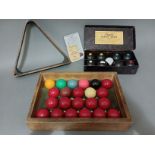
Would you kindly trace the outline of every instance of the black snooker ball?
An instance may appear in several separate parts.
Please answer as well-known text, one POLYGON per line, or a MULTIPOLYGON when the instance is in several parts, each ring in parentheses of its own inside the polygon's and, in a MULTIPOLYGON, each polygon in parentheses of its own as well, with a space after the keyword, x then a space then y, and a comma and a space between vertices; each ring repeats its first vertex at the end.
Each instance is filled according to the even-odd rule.
POLYGON ((107 66, 107 62, 106 62, 102 60, 98 62, 98 66, 103 67, 107 66))
POLYGON ((99 60, 104 60, 105 58, 105 57, 104 53, 100 53, 97 58, 99 60))
POLYGON ((113 56, 114 61, 117 61, 121 59, 121 55, 119 53, 115 53, 113 56))
POLYGON ((88 65, 86 66, 94 66, 95 64, 93 60, 88 60, 86 64, 88 65))
POLYGON ((128 53, 124 54, 123 60, 124 58, 124 60, 128 60, 132 59, 132 54, 131 53, 128 53))
POLYGON ((92 54, 91 52, 87 54, 87 59, 90 59, 88 60, 94 59, 93 52, 92 54))
POLYGON ((114 65, 116 66, 114 67, 120 67, 124 66, 124 65, 123 61, 116 61, 114 65))
POLYGON ((98 89, 101 85, 101 81, 96 79, 94 79, 90 81, 90 86, 96 89, 98 89))

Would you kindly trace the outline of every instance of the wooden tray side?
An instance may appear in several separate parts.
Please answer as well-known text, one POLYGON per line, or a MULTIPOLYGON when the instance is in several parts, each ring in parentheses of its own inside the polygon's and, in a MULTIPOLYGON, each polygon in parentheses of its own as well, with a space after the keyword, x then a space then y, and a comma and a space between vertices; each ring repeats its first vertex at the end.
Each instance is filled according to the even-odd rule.
POLYGON ((124 96, 123 91, 118 78, 117 73, 114 77, 114 84, 115 82, 114 87, 115 91, 118 102, 120 106, 121 111, 123 115, 124 116, 129 120, 131 121, 131 115, 130 115, 128 107, 124 96))
POLYGON ((41 90, 42 84, 43 80, 42 82, 43 78, 43 76, 41 73, 39 76, 39 79, 36 86, 32 101, 31 103, 29 113, 28 111, 27 121, 31 121, 32 116, 34 112, 34 108, 36 105, 39 99, 39 95, 41 90))
POLYGON ((108 72, 104 73, 94 72, 51 72, 53 73, 48 72, 44 72, 43 75, 43 80, 46 80, 51 78, 55 80, 58 79, 64 78, 64 79, 68 80, 73 78, 74 79, 86 79, 90 80, 96 78, 100 79, 100 80, 104 78, 107 78, 113 80, 114 75, 116 75, 116 72, 108 72))

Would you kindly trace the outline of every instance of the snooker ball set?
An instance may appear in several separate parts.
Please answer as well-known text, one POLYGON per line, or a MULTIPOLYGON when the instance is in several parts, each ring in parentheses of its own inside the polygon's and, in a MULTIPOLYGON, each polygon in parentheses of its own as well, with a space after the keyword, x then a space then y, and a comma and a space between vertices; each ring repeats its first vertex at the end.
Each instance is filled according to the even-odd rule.
POLYGON ((65 118, 63 117, 70 118, 74 118, 78 117, 83 118, 120 118, 121 114, 119 108, 114 108, 112 105, 112 101, 108 98, 110 91, 109 91, 113 86, 113 82, 109 79, 105 79, 101 80, 95 79, 90 80, 82 79, 78 80, 72 79, 71 80, 59 79, 55 80, 49 79, 44 81, 44 86, 48 91, 48 96, 45 101, 44 106, 43 108, 38 108, 35 113, 35 117, 40 118, 65 118))
POLYGON ((128 66, 134 66, 135 64, 135 62, 133 54, 129 51, 130 52, 123 53, 119 52, 111 53, 100 52, 99 54, 91 53, 93 52, 88 52, 88 54, 86 56, 86 65, 91 66, 91 65, 102 66, 113 66, 117 67, 128 66))
MULTIPOLYGON (((131 69, 129 68, 133 68, 137 67, 138 64, 136 59, 132 52, 131 51, 125 52, 96 52, 98 53, 87 51, 89 52, 85 52, 84 69, 86 71, 97 71, 95 70, 104 71, 117 71, 121 73, 123 73, 123 69, 124 70, 128 68, 130 71, 131 69)), ((126 73, 130 73, 128 72, 126 72, 126 73)), ((125 74, 125 70, 124 72, 125 74)))

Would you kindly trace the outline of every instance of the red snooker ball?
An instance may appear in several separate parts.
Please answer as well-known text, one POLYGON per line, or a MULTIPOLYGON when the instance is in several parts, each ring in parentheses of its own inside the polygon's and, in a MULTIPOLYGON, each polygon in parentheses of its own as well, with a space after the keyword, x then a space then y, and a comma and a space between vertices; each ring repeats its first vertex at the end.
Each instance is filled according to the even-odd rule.
POLYGON ((65 109, 66 109, 70 108, 71 104, 71 100, 67 97, 61 97, 59 101, 59 104, 60 108, 65 109))
POLYGON ((107 97, 109 94, 108 90, 106 88, 100 87, 97 91, 97 96, 100 97, 107 97))
POLYGON ((120 118, 121 114, 120 116, 120 111, 116 110, 118 109, 112 108, 110 109, 109 109, 107 114, 109 118, 120 118))
POLYGON ((93 117, 99 118, 103 118, 106 117, 106 112, 100 108, 96 108, 98 109, 95 109, 93 113, 93 117))
POLYGON ((73 96, 76 97, 83 97, 84 93, 84 90, 82 88, 78 87, 74 89, 73 90, 73 96))
POLYGON ((87 98, 86 101, 86 107, 89 109, 95 109, 97 106, 97 100, 94 98, 87 98))
POLYGON ((71 118, 79 116, 78 115, 76 110, 72 108, 68 109, 67 109, 65 113, 65 117, 70 117, 71 118))
POLYGON ((57 107, 58 103, 58 99, 54 97, 49 97, 45 102, 45 103, 47 107, 47 108, 52 109, 56 107, 57 107))
POLYGON ((51 97, 58 97, 59 95, 59 89, 55 87, 53 88, 51 88, 48 93, 48 96, 51 97))
POLYGON ((72 107, 76 109, 79 109, 83 108, 84 104, 84 100, 81 98, 79 97, 78 97, 74 98, 74 100, 72 102, 72 107))
POLYGON ((70 97, 71 93, 71 89, 67 87, 66 87, 62 89, 61 88, 60 94, 61 96, 66 97, 70 97))
POLYGON ((90 118, 91 117, 91 113, 89 109, 85 108, 81 109, 79 113, 79 117, 86 118, 90 118))
POLYGON ((51 113, 51 117, 58 118, 65 116, 64 115, 64 114, 63 110, 59 109, 60 108, 56 108, 54 109, 53 109, 51 113))
POLYGON ((109 108, 111 104, 111 101, 107 98, 103 97, 99 99, 98 104, 100 108, 104 110, 109 108))
POLYGON ((112 80, 106 79, 105 79, 101 81, 101 83, 104 88, 108 89, 112 88, 113 84, 112 80))
POLYGON ((43 109, 38 109, 36 112, 36 117, 41 118, 45 118, 49 117, 50 113, 48 110, 49 109, 41 108, 43 109))

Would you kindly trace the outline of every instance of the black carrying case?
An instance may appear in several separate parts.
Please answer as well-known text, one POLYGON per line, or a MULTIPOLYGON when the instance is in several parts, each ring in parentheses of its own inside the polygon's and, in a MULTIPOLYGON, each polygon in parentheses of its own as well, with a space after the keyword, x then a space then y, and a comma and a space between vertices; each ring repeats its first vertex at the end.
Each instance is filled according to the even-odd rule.
POLYGON ((115 71, 120 74, 134 74, 136 73, 139 66, 138 62, 133 51, 136 47, 136 40, 135 27, 133 26, 128 26, 100 25, 86 25, 84 31, 84 49, 85 53, 84 60, 84 71, 115 71), (106 65, 107 66, 102 66, 98 65, 98 61, 97 57, 101 52, 108 57, 113 57, 113 56, 116 52, 120 54, 121 56, 121 60, 124 64, 123 66, 119 67, 117 67, 113 64, 112 66, 106 65), (132 56, 132 60, 134 60, 134 65, 132 66, 128 66, 126 65, 127 61, 122 59, 124 58, 123 57, 126 53, 130 53, 132 56), (90 65, 87 65, 88 60, 87 57, 90 52, 94 55, 93 56, 94 65, 88 66, 90 65))

